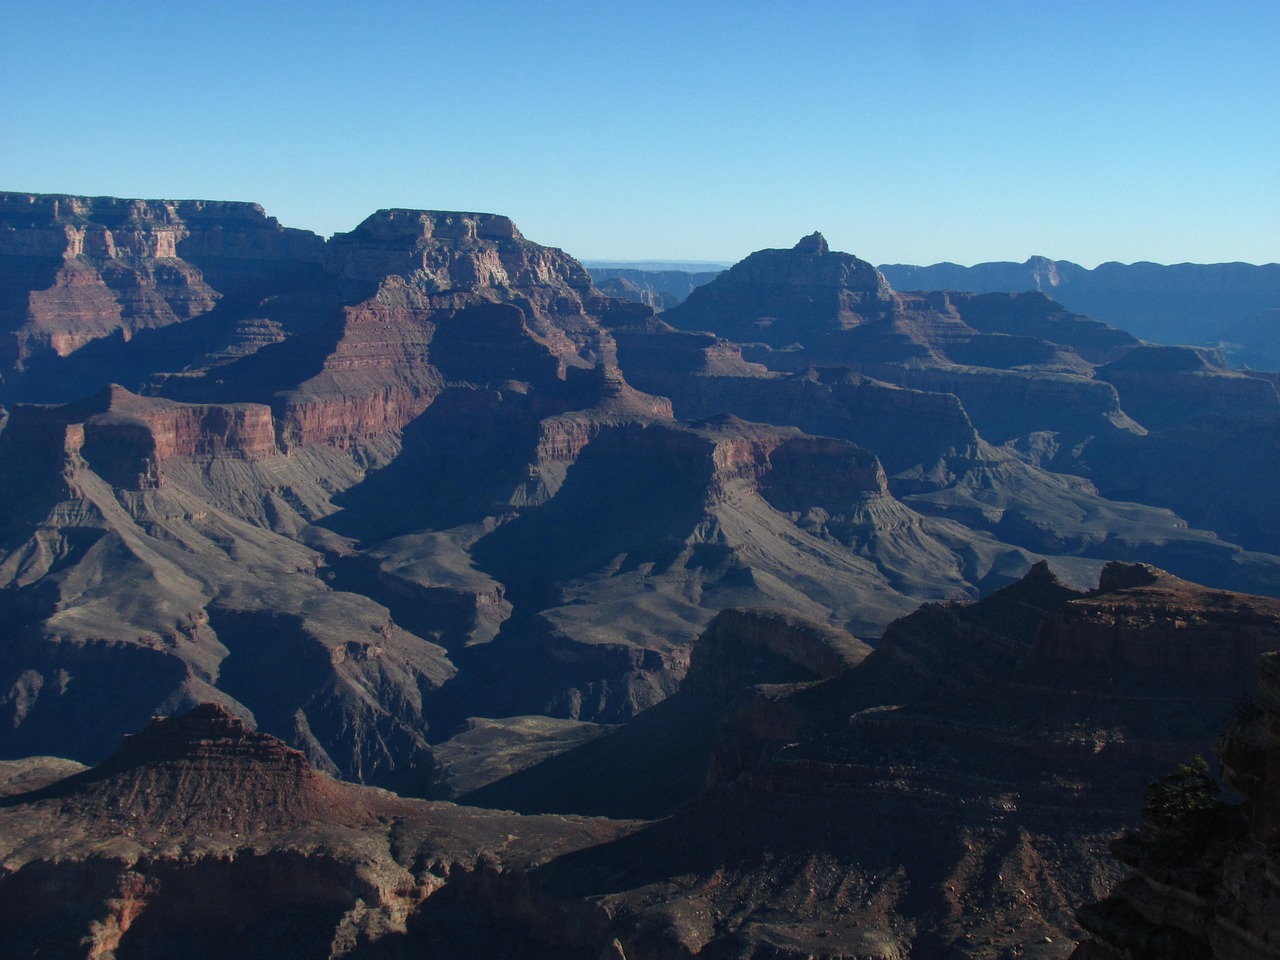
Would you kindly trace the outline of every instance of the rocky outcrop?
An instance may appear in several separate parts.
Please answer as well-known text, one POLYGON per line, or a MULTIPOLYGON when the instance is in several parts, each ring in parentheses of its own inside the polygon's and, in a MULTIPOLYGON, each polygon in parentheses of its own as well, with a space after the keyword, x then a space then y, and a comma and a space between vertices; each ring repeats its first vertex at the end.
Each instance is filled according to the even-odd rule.
POLYGON ((1245 705, 1218 743, 1223 780, 1243 797, 1243 806, 1228 806, 1217 798, 1218 787, 1203 768, 1187 762, 1149 787, 1142 828, 1113 842, 1112 854, 1132 871, 1104 900, 1081 907, 1078 919, 1090 936, 1072 955, 1075 960, 1109 960, 1121 957, 1136 960, 1199 958, 1218 960, 1261 960, 1280 951, 1280 924, 1274 906, 1280 895, 1275 843, 1280 822, 1277 775, 1280 770, 1280 653, 1271 651, 1258 660, 1259 698, 1245 705))
POLYGON ((810 623, 780 610, 751 610, 729 609, 721 612, 700 636, 693 649, 683 688, 694 691, 704 687, 722 696, 755 683, 780 683, 799 680, 828 679, 855 667, 871 652, 871 648, 847 634, 824 625, 810 623))
POLYGON ((215 458, 255 460, 278 455, 275 426, 269 407, 253 404, 197 405, 140 397, 114 384, 92 398, 58 408, 17 407, 14 414, 15 432, 1 442, 16 460, 30 460, 49 439, 65 433, 64 453, 82 457, 94 471, 116 487, 135 490, 159 487, 164 463, 175 458, 207 461, 215 458))
POLYGON ((1097 596, 1071 601, 1040 625, 1034 656, 1044 662, 1066 665, 1107 664, 1148 674, 1177 670, 1192 686, 1211 682, 1241 686, 1264 651, 1280 648, 1280 601, 1222 591, 1206 591, 1151 566, 1106 567, 1097 596))
POLYGON ((344 279, 381 284, 385 278, 398 277, 419 293, 433 310, 458 309, 477 302, 514 302, 523 309, 534 332, 551 345, 552 352, 569 362, 593 326, 583 313, 583 301, 591 290, 591 278, 580 264, 557 249, 542 247, 523 238, 510 219, 498 215, 392 209, 377 212, 348 234, 338 234, 330 241, 326 256, 329 271, 344 279))
POLYGON ((724 766, 733 810, 766 803, 818 817, 817 810, 878 822, 911 809, 916 837, 892 842, 914 883, 937 883, 942 896, 936 917, 950 942, 975 955, 994 955, 1005 946, 1063 957, 1072 947, 1071 903, 1043 886, 1047 873, 1023 852, 1013 857, 994 837, 1014 828, 1036 849, 1052 843, 1059 881, 1083 889, 1109 875, 1107 865, 1091 863, 1111 824, 1113 830, 1130 821, 1138 806, 1124 795, 1211 740, 1213 728, 1238 694, 1239 673, 1204 670, 1205 659, 1222 654, 1204 638, 1223 630, 1266 631, 1270 649, 1280 648, 1280 608, 1260 598, 1220 596, 1142 567, 1108 566, 1099 589, 1085 595, 1061 585, 1042 564, 1020 582, 970 607, 928 607, 892 626, 874 653, 856 670, 799 693, 761 692, 732 727, 737 765, 724 766), (1133 642, 1120 640, 1095 659, 1062 660, 1061 620, 1090 610, 1114 638, 1131 632, 1166 655, 1130 671, 1133 642), (1003 848, 1008 859, 987 880, 1008 893, 993 896, 974 886, 976 866, 1003 848), (959 834, 965 841, 945 868, 934 857, 959 834), (755 755, 768 757, 753 768, 741 760, 754 754, 745 735, 759 730, 755 755), (1194 625, 1212 609, 1222 618, 1199 635, 1194 625), (781 722, 786 736, 769 735, 770 724, 781 722))
POLYGON ((155 718, 142 732, 126 736, 120 748, 98 766, 49 787, 39 796, 55 798, 82 817, 123 822, 125 829, 160 836, 184 833, 234 833, 265 830, 292 830, 324 824, 365 826, 397 810, 393 799, 332 780, 314 770, 303 753, 270 736, 253 730, 219 703, 205 703, 175 718, 155 718))

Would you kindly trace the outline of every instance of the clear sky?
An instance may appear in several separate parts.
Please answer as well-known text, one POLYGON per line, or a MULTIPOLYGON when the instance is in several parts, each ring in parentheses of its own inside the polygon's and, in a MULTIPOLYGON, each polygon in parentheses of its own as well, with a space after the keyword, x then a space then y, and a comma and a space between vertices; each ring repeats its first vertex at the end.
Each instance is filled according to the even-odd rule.
POLYGON ((1280 0, 951 0, 736 0, 498 0, 387 2, 376 0, 0 0, 0 190, 257 201, 282 222, 327 234, 350 229, 374 209, 391 206, 491 211, 511 215, 526 236, 583 258, 735 260, 758 248, 788 246, 816 228, 836 247, 876 262, 1022 260, 1034 253, 1079 262, 1280 261, 1280 0))

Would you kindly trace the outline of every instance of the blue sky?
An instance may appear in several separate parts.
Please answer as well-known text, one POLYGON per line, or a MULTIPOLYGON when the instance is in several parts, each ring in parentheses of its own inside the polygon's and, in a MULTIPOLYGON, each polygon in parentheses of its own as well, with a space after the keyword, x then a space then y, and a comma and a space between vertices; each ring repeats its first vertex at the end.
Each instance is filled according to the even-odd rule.
POLYGON ((646 2, 225 0, 221 3, 0 0, 6 54, 0 61, 0 189, 102 195, 255 200, 284 223, 331 235, 383 206, 481 210, 509 214, 529 238, 585 258, 731 260, 821 229, 832 245, 876 262, 1022 260, 1035 253, 1092 265, 1107 260, 1270 262, 1280 258, 1280 0, 927 2, 653 0, 646 2))

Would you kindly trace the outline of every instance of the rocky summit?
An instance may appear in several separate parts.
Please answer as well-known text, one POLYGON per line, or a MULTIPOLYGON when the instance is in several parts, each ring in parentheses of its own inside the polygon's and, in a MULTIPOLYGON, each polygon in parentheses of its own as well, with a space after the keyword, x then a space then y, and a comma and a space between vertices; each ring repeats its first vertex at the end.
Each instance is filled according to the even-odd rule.
POLYGON ((297 955, 401 955, 459 932, 455 955, 602 956, 1065 956, 1080 933, 1073 910, 1117 879, 1105 842, 1136 821, 1143 785, 1208 746, 1261 654, 1279 647, 1280 531, 1272 504, 1280 410, 1277 375, 1233 369, 1212 348, 1151 345, 1036 293, 898 292, 877 268, 813 236, 757 253, 662 306, 609 296, 569 254, 532 242, 500 214, 388 209, 329 239, 282 226, 255 204, 0 194, 0 758, 5 764, 3 914, 29 945, 91 943, 96 956, 157 956, 173 930, 208 931, 244 914, 227 951, 269 936, 279 956, 295 955, 276 907, 315 926, 297 955), (92 893, 34 905, 49 888, 92 893), (247 904, 245 888, 295 890, 247 904))

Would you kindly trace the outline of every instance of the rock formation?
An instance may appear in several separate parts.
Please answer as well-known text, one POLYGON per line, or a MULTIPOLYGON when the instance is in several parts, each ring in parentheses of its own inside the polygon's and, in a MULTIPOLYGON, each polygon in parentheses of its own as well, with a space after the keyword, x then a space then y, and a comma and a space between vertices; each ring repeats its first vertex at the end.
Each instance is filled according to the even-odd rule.
POLYGON ((522 873, 561 854, 616 837, 627 825, 570 818, 525 818, 405 800, 380 791, 337 782, 311 768, 302 754, 248 727, 219 706, 207 703, 179 717, 155 720, 99 766, 0 801, 0 928, 5 931, 4 955, 170 956, 177 942, 192 956, 333 957, 400 956, 422 951, 447 930, 447 945, 429 947, 437 956, 550 955, 569 937, 547 905, 528 903, 522 873))
POLYGON ((1077 960, 1109 960, 1113 958, 1262 958, 1275 956, 1280 947, 1280 927, 1274 907, 1277 899, 1276 840, 1280 832, 1280 653, 1272 651, 1259 658, 1259 699, 1243 704, 1237 717, 1218 742, 1224 782, 1244 799, 1242 805, 1225 805, 1216 795, 1219 789, 1205 771, 1188 762, 1150 787, 1142 828, 1112 843, 1113 854, 1132 871, 1104 900, 1082 907, 1078 918, 1091 937, 1071 955, 1077 960))
POLYGON ((664 957, 674 939, 688 955, 793 955, 1067 957, 1080 934, 1070 891, 1100 891, 1119 877, 1105 853, 1108 839, 1137 820, 1142 786, 1191 753, 1207 749, 1223 717, 1232 713, 1256 650, 1280 650, 1280 602, 1199 588, 1147 566, 1113 564, 1092 592, 1067 587, 1044 565, 976 604, 930 605, 892 625, 873 652, 819 624, 771 611, 724 611, 694 645, 692 668, 678 693, 624 727, 468 795, 468 802, 550 811, 671 816, 615 843, 580 852, 537 880, 557 892, 601 893, 618 918, 619 942, 664 957), (650 786, 642 798, 630 787, 637 779, 650 786))
POLYGON ((0 193, 0 371, 8 393, 43 399, 58 399, 41 380, 56 365, 53 358, 65 358, 92 344, 116 337, 123 344, 141 332, 188 322, 208 315, 220 304, 239 312, 246 303, 316 279, 324 245, 322 239, 305 231, 283 228, 256 204, 195 201, 148 201, 0 193))
POLYGON ((1134 818, 1140 785, 1206 745, 1259 653, 1280 646, 1278 605, 1224 588, 1280 592, 1280 557, 1243 550, 1235 540, 1269 548, 1269 497, 1227 471, 1243 462, 1258 479, 1274 475, 1273 429, 1276 379, 1229 371, 1209 352, 1150 347, 1037 294, 897 293, 874 267, 808 236, 793 249, 761 251, 665 309, 605 296, 571 256, 527 241, 505 216, 387 209, 328 241, 280 226, 255 205, 0 195, 0 757, 0 926, 17 949, 152 957, 176 942, 207 944, 208 955, 637 957, 1067 955, 1078 932, 1071 909, 1117 876, 1098 850, 1134 818), (333 778, 523 811, 525 816, 403 799, 333 778), (1112 560, 1155 562, 1212 584, 1198 588, 1147 566, 1102 566, 1112 560), (1204 465, 1202 474, 1167 469, 1173 456, 1204 465), (582 821, 584 813, 654 822, 582 821))

